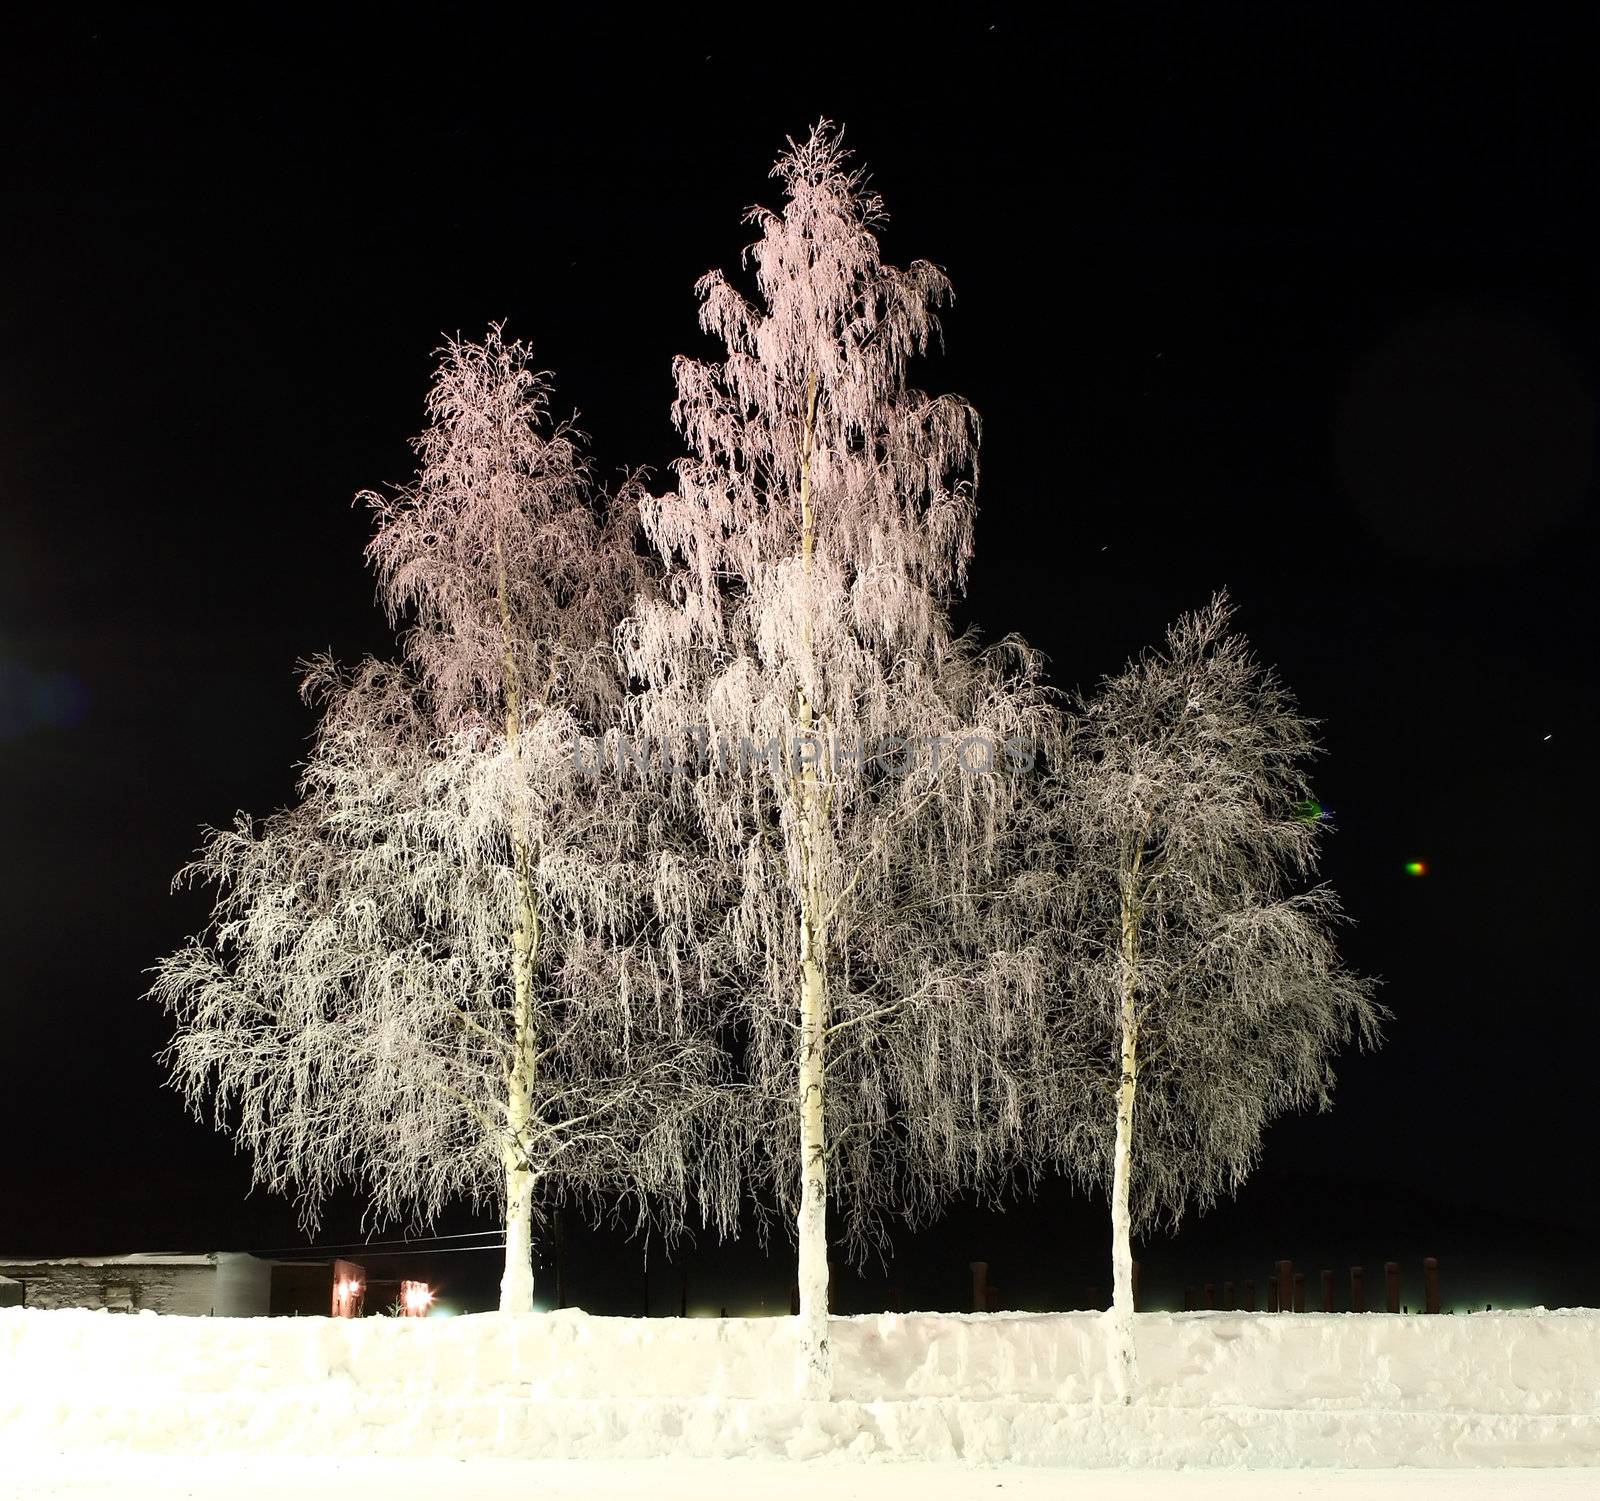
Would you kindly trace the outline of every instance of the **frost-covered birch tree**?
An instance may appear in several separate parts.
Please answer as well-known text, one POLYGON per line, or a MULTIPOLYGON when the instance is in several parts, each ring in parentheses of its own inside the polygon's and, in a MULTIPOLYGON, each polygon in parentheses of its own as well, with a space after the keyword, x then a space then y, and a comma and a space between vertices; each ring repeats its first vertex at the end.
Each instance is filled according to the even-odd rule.
POLYGON ((642 503, 644 529, 669 569, 663 599, 643 606, 624 629, 625 660, 642 688, 632 704, 633 732, 658 745, 698 740, 669 781, 721 874, 729 916, 689 937, 704 962, 728 967, 744 1008, 738 1020, 752 1147, 745 1164, 797 1226, 803 1393, 825 1396, 831 1381, 827 1332, 829 1204, 841 1207, 840 1240, 860 1251, 888 1208, 916 1217, 990 1170, 1018 1120, 1005 1043, 1017 1013, 1043 1004, 1043 970, 1031 945, 1024 877, 1006 859, 1008 829, 1027 792, 1023 775, 1051 721, 1032 653, 1012 640, 986 651, 952 631, 946 608, 963 587, 972 546, 978 418, 961 398, 927 396, 907 383, 908 364, 936 339, 947 279, 926 261, 896 269, 879 257, 880 204, 825 121, 778 160, 783 207, 752 210, 754 293, 748 297, 716 271, 699 282, 702 328, 724 346, 720 358, 677 360, 674 420, 686 443, 672 492, 642 503))
POLYGON ((391 620, 409 619, 402 665, 368 661, 352 672, 313 663, 305 686, 324 711, 294 806, 259 823, 245 817, 212 834, 187 874, 218 888, 210 927, 159 966, 153 992, 176 1018, 171 1081, 251 1153, 260 1184, 298 1196, 310 1224, 329 1189, 350 1184, 368 1195, 373 1217, 430 1219, 452 1198, 500 1207, 507 1227, 502 1311, 531 1309, 533 1229, 538 1203, 569 1199, 660 1216, 671 1227, 697 1187, 731 1213, 707 1154, 695 1148, 719 1055, 693 1031, 692 993, 662 920, 693 903, 700 884, 649 789, 600 784, 585 764, 584 743, 606 727, 620 697, 611 633, 639 588, 630 496, 607 509, 595 496, 572 429, 549 422, 547 380, 496 326, 483 343, 448 344, 430 394, 417 482, 393 495, 367 494, 377 522, 369 552, 391 620))
POLYGON ((1259 1159, 1263 1128, 1282 1111, 1331 1104, 1333 1052, 1346 1043, 1375 1046, 1382 1014, 1368 982, 1342 966, 1333 941, 1341 910, 1330 887, 1304 884, 1315 873, 1322 830, 1308 781, 1315 726, 1300 715, 1290 694, 1229 627, 1231 605, 1221 596, 1170 628, 1164 653, 1148 653, 1071 706, 1070 754, 1051 801, 1064 846, 1058 938, 1064 960, 1063 1003, 1038 1061, 1042 1104, 1038 1142, 1066 1170, 1110 1191, 1115 1319, 1122 1325, 1124 1377, 1132 1378, 1132 1233, 1237 1190, 1259 1159), (1098 1081, 1097 1097, 1085 1109, 1084 1080, 1098 1081))

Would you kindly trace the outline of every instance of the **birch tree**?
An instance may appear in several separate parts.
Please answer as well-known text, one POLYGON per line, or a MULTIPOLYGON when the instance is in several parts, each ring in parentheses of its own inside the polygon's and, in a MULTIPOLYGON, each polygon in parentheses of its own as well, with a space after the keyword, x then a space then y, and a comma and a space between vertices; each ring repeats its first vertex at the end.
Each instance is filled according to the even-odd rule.
MULTIPOLYGON (((694 900, 698 882, 647 790, 601 786, 583 764, 583 742, 603 728, 620 694, 610 634, 639 583, 627 500, 606 512, 596 500, 573 431, 548 420, 548 380, 494 327, 483 344, 449 343, 430 393, 417 482, 393 495, 367 494, 377 522, 369 552, 391 620, 408 620, 402 664, 368 661, 349 674, 324 660, 307 671, 306 690, 324 712, 293 808, 212 833, 187 875, 218 887, 210 927, 159 966, 154 992, 176 1018, 171 1078, 198 1114, 208 1110, 253 1157, 259 1183, 298 1196, 310 1225, 332 1187, 364 1190, 379 1222, 406 1214, 426 1221, 456 1197, 501 1209, 507 1230, 501 1311, 531 1309, 535 1204, 569 1199, 660 1216, 670 1230, 697 1189, 718 1193, 709 1157, 695 1146, 719 1055, 693 1031, 692 998, 662 918, 694 900)), ((714 1218, 734 1201, 706 1202, 714 1218)))
POLYGON ((1316 871, 1322 831, 1307 781, 1316 728, 1230 626, 1231 606, 1222 595, 1169 629, 1165 652, 1145 655, 1073 705, 1070 756, 1051 803, 1065 842, 1059 935, 1065 962, 1064 1002, 1040 1061, 1045 1101, 1040 1140, 1069 1171, 1110 1190, 1114 1319, 1122 1326, 1122 1381, 1132 1383, 1132 1234, 1236 1191, 1258 1161, 1264 1127, 1282 1111, 1330 1105, 1335 1051, 1344 1044, 1376 1045, 1383 1011, 1372 1000, 1372 984, 1342 966, 1333 941, 1341 910, 1330 887, 1304 884, 1316 871), (1084 1080, 1098 1080, 1098 1104, 1085 1110, 1084 1080))
POLYGON ((963 587, 971 554, 978 417, 961 398, 928 396, 908 385, 908 364, 935 342, 947 279, 927 261, 896 269, 879 257, 882 206, 825 121, 777 161, 782 208, 753 210, 752 296, 715 271, 698 283, 701 327, 724 346, 720 359, 677 359, 674 420, 686 444, 673 491, 642 503, 643 527, 669 570, 662 599, 640 609, 623 630, 625 661, 643 688, 631 705, 634 734, 660 744, 697 737, 670 783, 723 878, 729 916, 717 929, 693 934, 695 951, 738 981, 750 1172, 793 1218, 798 1241, 802 1393, 825 1397, 832 1381, 827 1335, 829 1204, 842 1206, 841 1239, 856 1252, 871 1242, 887 1208, 919 1218, 956 1188, 982 1179, 1017 1122, 1017 1094, 1005 1060, 1015 1014, 1043 1006, 1043 974, 1026 921, 1026 878, 1006 860, 1008 828, 1024 797, 1024 769, 1050 725, 1034 655, 1013 640, 986 651, 952 631, 946 608, 963 587))

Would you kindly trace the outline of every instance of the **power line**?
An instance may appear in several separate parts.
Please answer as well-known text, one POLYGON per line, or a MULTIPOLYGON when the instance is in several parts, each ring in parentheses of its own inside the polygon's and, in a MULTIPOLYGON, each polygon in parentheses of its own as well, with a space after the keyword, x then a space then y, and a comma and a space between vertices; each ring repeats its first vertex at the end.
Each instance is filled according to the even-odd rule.
MULTIPOLYGON (((505 1242, 486 1245, 446 1247, 391 1251, 380 1250, 375 1253, 374 1259, 385 1259, 423 1255, 436 1257, 453 1254, 465 1254, 488 1251, 504 1252, 505 1242)), ((287 1262, 299 1259, 314 1263, 320 1258, 302 1253, 280 1256, 276 1259, 287 1262)), ((261 1255, 267 1255, 272 1253, 250 1253, 261 1255)), ((352 1257, 358 1253, 352 1252, 352 1257)))
POLYGON ((474 1246, 449 1246, 430 1249, 426 1248, 410 1250, 388 1251, 379 1250, 376 1254, 377 1258, 384 1259, 421 1255, 440 1256, 451 1254, 468 1254, 476 1252, 493 1251, 499 1252, 505 1250, 505 1241, 497 1243, 474 1246))
POLYGON ((249 1253, 260 1256, 283 1255, 312 1255, 350 1251, 379 1252, 383 1254, 408 1254, 412 1252, 383 1252, 381 1248, 394 1246, 421 1249, 454 1241, 494 1238, 494 1245, 504 1247, 504 1230, 479 1231, 444 1235, 355 1242, 320 1244, 273 1248, 251 1248, 249 1253))

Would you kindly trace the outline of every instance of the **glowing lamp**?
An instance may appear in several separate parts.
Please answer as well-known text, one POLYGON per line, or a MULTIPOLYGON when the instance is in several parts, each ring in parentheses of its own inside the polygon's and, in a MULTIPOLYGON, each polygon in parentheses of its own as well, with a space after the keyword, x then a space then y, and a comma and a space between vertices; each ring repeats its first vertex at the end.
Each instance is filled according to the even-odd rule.
POLYGON ((434 1299, 434 1293, 427 1283, 416 1281, 407 1281, 402 1284, 402 1305, 407 1316, 416 1317, 424 1317, 434 1299))
POLYGON ((1405 868, 1406 873, 1414 877, 1421 877, 1427 874, 1427 867, 1426 862, 1419 860, 1414 860, 1406 863, 1405 868))

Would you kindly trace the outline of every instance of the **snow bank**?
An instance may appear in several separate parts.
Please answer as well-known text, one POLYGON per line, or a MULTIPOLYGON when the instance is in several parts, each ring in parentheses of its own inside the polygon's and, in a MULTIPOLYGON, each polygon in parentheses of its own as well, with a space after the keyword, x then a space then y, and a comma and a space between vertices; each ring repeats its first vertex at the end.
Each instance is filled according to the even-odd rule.
POLYGON ((1152 1314, 1138 1318, 1140 1395, 1126 1408, 1110 1401, 1104 1321, 1097 1315, 885 1315, 833 1320, 837 1400, 814 1405, 792 1399, 793 1331, 789 1320, 628 1320, 560 1314, 447 1319, 215 1319, 0 1309, 0 1447, 471 1458, 837 1457, 1071 1465, 1448 1466, 1600 1463, 1600 1313, 1585 1311, 1460 1316, 1152 1314))
POLYGON ((1209 1470, 1079 1471, 1056 1467, 985 1469, 968 1464, 729 1461, 664 1460, 620 1461, 389 1459, 360 1457, 232 1456, 105 1453, 31 1458, 4 1469, 6 1501, 170 1501, 176 1498, 237 1501, 567 1501, 705 1501, 709 1497, 787 1501, 1125 1501, 1485 1501, 1594 1501, 1594 1476, 1585 1470, 1209 1470))

